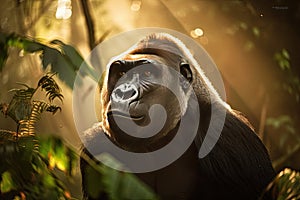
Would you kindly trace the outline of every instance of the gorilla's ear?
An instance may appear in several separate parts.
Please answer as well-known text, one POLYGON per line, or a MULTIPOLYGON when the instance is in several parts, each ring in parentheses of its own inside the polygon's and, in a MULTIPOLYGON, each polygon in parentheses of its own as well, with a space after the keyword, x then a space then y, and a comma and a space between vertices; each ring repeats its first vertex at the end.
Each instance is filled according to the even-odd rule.
POLYGON ((190 66, 186 61, 182 61, 181 63, 180 61, 180 72, 185 78, 189 83, 191 83, 193 79, 192 72, 190 68, 190 66))

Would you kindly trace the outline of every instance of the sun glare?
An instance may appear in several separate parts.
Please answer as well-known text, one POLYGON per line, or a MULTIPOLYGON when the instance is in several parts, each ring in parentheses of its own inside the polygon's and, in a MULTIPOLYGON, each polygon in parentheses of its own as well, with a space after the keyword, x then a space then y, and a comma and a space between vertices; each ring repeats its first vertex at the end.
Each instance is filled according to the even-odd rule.
POLYGON ((72 11, 71 0, 58 0, 58 6, 56 11, 56 15, 55 15, 57 19, 67 19, 71 17, 72 13, 72 11))
POLYGON ((204 31, 200 28, 197 28, 193 30, 190 32, 190 34, 193 38, 197 38, 203 36, 204 35, 204 31))
POLYGON ((141 6, 141 1, 137 0, 133 0, 135 1, 132 1, 131 8, 131 10, 136 12, 140 10, 141 6))

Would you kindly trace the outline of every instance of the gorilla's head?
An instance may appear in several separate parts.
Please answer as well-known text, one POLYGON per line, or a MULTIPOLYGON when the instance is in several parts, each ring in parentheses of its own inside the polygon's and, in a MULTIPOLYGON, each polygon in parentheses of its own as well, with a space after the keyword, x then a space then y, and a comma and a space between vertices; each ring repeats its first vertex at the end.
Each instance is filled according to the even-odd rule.
POLYGON ((182 44, 175 38, 167 34, 152 34, 141 41, 125 53, 112 59, 107 68, 106 76, 101 91, 102 113, 103 125, 112 140, 118 145, 126 149, 133 151, 146 151, 156 149, 170 141, 173 137, 177 126, 181 119, 186 113, 187 108, 189 104, 192 87, 195 83, 193 74, 197 73, 186 57, 186 53, 182 49, 182 44), (159 124, 162 120, 166 120, 163 126, 158 133, 150 137, 143 137, 145 130, 143 127, 151 125, 155 127, 155 124, 159 124), (163 117, 164 113, 159 109, 150 109, 152 106, 157 104, 162 106, 165 111, 166 118, 163 117), (159 145, 154 143, 160 139, 159 145), (125 127, 126 131, 121 128, 125 127), (127 134, 129 130, 131 134, 127 134))

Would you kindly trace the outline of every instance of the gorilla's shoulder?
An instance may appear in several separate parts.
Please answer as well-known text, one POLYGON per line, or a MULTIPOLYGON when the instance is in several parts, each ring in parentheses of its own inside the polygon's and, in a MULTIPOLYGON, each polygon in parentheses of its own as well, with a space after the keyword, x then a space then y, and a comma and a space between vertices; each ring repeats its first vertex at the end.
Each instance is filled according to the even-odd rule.
POLYGON ((83 143, 87 143, 87 144, 91 142, 95 137, 100 134, 104 134, 104 131, 102 127, 102 123, 100 122, 94 124, 92 124, 94 125, 90 128, 84 131, 82 134, 83 143))
POLYGON ((99 150, 99 145, 104 142, 103 137, 105 137, 105 132, 102 127, 102 123, 100 121, 99 123, 95 123, 92 127, 88 129, 83 132, 81 137, 84 148, 86 148, 91 152, 97 151, 98 148, 99 150))

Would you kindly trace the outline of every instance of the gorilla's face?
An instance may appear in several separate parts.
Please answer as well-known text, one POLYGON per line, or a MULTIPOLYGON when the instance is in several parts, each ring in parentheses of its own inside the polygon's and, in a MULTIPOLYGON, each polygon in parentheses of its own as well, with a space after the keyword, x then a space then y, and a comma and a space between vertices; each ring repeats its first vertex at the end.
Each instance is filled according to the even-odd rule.
POLYGON ((109 128, 112 139, 118 144, 125 148, 128 146, 132 147, 134 142, 136 147, 144 145, 167 135, 169 131, 175 128, 184 112, 182 108, 187 106, 188 99, 186 93, 187 89, 182 87, 188 80, 184 77, 191 78, 190 70, 188 64, 177 63, 165 59, 157 55, 145 54, 130 54, 120 59, 117 59, 109 65, 105 88, 107 89, 102 90, 102 99, 103 113, 104 125, 109 128), (162 120, 165 120, 161 129, 150 137, 143 137, 144 131, 143 127, 148 126, 151 122, 154 127, 162 120), (162 106, 166 114, 166 118, 163 119, 161 112, 154 110, 149 114, 150 107, 157 104, 162 106), (171 73, 171 69, 177 71, 178 73, 171 73), (121 127, 127 127, 125 132, 121 127), (132 133, 128 136, 128 130, 132 133), (136 137, 132 137, 133 133, 136 137))

